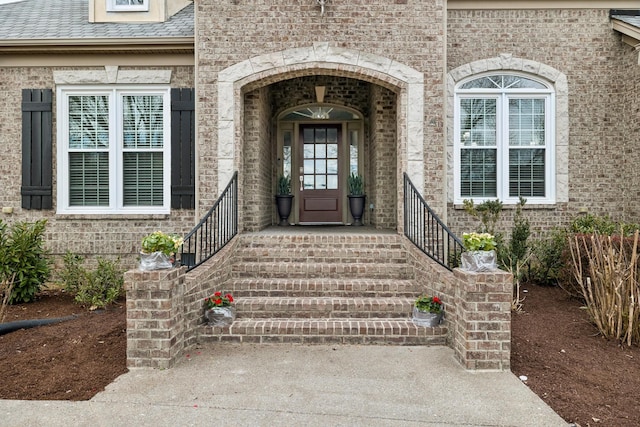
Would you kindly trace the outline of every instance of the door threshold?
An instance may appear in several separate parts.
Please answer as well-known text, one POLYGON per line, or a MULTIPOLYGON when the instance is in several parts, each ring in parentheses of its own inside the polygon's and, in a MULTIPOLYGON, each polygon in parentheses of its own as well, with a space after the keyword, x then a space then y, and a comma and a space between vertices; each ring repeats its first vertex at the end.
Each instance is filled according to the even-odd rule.
POLYGON ((298 225, 307 226, 320 226, 324 225, 331 226, 339 226, 346 225, 345 223, 341 222, 300 222, 296 224, 298 225))

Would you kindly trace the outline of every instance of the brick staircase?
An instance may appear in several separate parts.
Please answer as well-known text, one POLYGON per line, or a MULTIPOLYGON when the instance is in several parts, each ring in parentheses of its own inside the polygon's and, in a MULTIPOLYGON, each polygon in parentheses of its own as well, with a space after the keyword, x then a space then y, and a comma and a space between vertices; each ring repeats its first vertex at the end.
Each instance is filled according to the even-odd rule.
POLYGON ((241 234, 233 259, 231 277, 221 288, 224 292, 232 292, 236 301, 237 317, 232 326, 224 328, 201 325, 198 330, 199 342, 225 341, 259 343, 333 343, 356 344, 434 345, 445 345, 447 330, 445 326, 430 328, 415 326, 411 320, 413 301, 421 292, 420 286, 413 280, 413 268, 409 263, 399 235, 393 233, 361 232, 345 232, 303 233, 297 230, 289 229, 279 232, 241 234))

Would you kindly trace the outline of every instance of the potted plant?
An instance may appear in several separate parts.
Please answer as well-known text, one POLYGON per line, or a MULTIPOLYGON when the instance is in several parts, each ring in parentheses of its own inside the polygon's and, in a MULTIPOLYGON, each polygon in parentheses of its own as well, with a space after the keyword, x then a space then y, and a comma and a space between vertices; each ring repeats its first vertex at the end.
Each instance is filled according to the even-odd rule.
POLYGON ((495 238, 492 234, 486 233, 477 233, 463 233, 463 242, 465 250, 461 255, 462 269, 477 272, 491 271, 497 269, 497 259, 495 250, 497 245, 495 238))
POLYGON ((175 234, 167 234, 160 231, 156 231, 146 236, 142 239, 142 250, 140 253, 140 269, 145 270, 153 270, 170 268, 174 267, 175 255, 183 243, 182 237, 175 234))
POLYGON ((442 319, 443 315, 443 302, 436 296, 431 297, 424 295, 417 298, 414 304, 413 311, 413 317, 412 319, 415 324, 421 326, 433 327, 438 326, 442 319))
POLYGON ((235 307, 231 306, 234 300, 231 294, 229 293, 223 295, 221 291, 217 291, 212 295, 204 299, 205 309, 205 316, 209 326, 213 326, 224 327, 232 324, 236 315, 235 307))
POLYGON ((280 219, 279 226, 285 226, 289 225, 288 219, 292 209, 292 202, 293 196, 291 193, 291 177, 288 175, 280 175, 278 179, 277 191, 275 196, 278 213, 280 219))
POLYGON ((348 179, 349 205, 351 214, 354 220, 352 225, 357 226, 363 226, 362 218, 364 213, 366 196, 364 193, 364 185, 362 176, 353 172, 352 172, 348 179))

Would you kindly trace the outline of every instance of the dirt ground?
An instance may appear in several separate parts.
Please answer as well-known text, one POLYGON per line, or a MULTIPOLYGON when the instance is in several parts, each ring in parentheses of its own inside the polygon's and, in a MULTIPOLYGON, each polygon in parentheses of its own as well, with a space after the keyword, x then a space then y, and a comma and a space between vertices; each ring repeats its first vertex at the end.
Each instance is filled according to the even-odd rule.
POLYGON ((582 426, 608 426, 623 427, 640 425, 640 348, 636 346, 629 347, 605 339, 598 335, 597 329, 588 322, 588 316, 578 300, 569 298, 566 292, 556 287, 541 287, 533 285, 524 287, 528 292, 524 293, 523 312, 512 315, 512 371, 518 376, 527 376, 526 384, 564 419, 582 426))
MULTIPOLYGON (((560 288, 532 286, 527 286, 522 312, 512 316, 512 371, 518 376, 527 376, 525 383, 567 421, 583 426, 613 426, 620 427, 640 425, 640 348, 636 346, 630 348, 601 338, 587 320, 587 314, 578 301, 569 298, 560 288)), ((104 311, 91 312, 73 303, 72 298, 60 291, 52 290, 42 293, 38 302, 9 307, 6 322, 15 320, 58 317, 76 314, 79 318, 61 323, 13 332, 0 336, 0 399, 57 400, 88 400, 126 370, 126 313, 124 301, 104 311)))
POLYGON ((52 400, 88 400, 119 376, 126 372, 126 308, 123 300, 107 309, 92 312, 74 303, 72 297, 58 290, 42 292, 38 301, 9 307, 5 322, 29 319, 44 319, 78 315, 75 319, 56 324, 20 330, 0 336, 0 399, 52 400))

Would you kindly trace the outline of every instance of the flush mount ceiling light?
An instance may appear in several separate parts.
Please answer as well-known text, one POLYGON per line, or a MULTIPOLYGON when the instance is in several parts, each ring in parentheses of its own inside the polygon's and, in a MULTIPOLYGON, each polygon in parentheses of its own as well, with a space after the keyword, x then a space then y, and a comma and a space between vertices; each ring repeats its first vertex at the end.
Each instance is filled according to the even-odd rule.
POLYGON ((328 0, 316 0, 317 4, 320 6, 321 10, 321 17, 323 14, 324 16, 325 6, 328 0))

